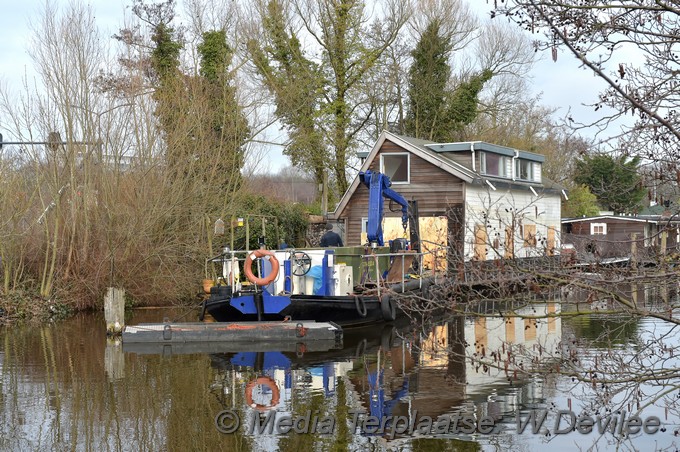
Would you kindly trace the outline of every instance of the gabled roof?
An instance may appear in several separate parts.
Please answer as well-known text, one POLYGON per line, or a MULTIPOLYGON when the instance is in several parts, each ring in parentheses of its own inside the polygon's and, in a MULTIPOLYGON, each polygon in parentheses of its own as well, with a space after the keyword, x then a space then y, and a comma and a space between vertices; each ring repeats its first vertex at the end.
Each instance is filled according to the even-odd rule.
MULTIPOLYGON (((383 131, 373 148, 368 154, 359 171, 362 172, 368 169, 386 140, 388 140, 416 155, 424 160, 469 183, 475 179, 476 174, 469 169, 460 164, 449 159, 442 158, 424 146, 432 142, 409 137, 400 136, 387 131, 383 131)), ((337 212, 342 212, 347 205, 352 195, 356 190, 360 183, 358 175, 356 176, 348 189, 344 194, 334 212, 334 217, 337 212)))
MULTIPOLYGON (((470 152, 474 146, 475 151, 483 151, 490 152, 506 156, 513 156, 517 155, 519 158, 542 163, 545 161, 545 156, 540 154, 507 147, 482 141, 455 142, 449 143, 434 143, 430 140, 423 140, 411 137, 403 136, 391 133, 394 136, 430 151, 446 156, 446 154, 460 152, 470 152)), ((367 158, 370 152, 358 152, 357 156, 361 158, 367 158)))
POLYGON ((613 215, 598 215, 596 216, 584 217, 568 218, 564 218, 560 221, 563 223, 574 223, 590 221, 600 221, 604 222, 606 220, 621 220, 635 222, 640 222, 644 223, 648 221, 642 218, 625 216, 613 215))
MULTIPOLYGON (((451 153, 467 151, 486 151, 506 155, 515 156, 515 150, 513 149, 480 141, 476 141, 452 143, 434 143, 430 140, 424 140, 395 134, 385 130, 381 134, 371 151, 365 154, 360 153, 359 156, 365 159, 359 171, 366 171, 374 160, 386 140, 395 144, 467 183, 482 185, 492 182, 497 188, 508 188, 524 190, 531 190, 533 186, 541 192, 558 193, 565 188, 543 177, 540 183, 536 182, 513 180, 486 175, 481 175, 454 160, 450 157, 451 153)), ((360 182, 357 175, 344 194, 334 212, 333 216, 344 210, 360 182)), ((524 151, 517 151, 520 157, 539 162, 543 162, 545 158, 541 155, 524 151)))
POLYGON ((674 222, 675 223, 680 221, 680 218, 670 218, 666 216, 656 215, 635 216, 615 215, 600 215, 596 216, 571 218, 565 218, 560 221, 564 224, 570 224, 582 222, 598 221, 603 222, 610 220, 644 223, 651 223, 655 224, 660 223, 674 222))
POLYGON ((470 169, 451 159, 446 157, 446 155, 434 151, 429 147, 433 145, 430 139, 429 141, 399 135, 386 131, 382 131, 381 138, 369 154, 361 171, 365 171, 376 156, 386 139, 408 150, 419 157, 457 177, 469 183, 473 181, 478 175, 470 169))
POLYGON ((484 151, 507 156, 514 156, 516 151, 520 158, 541 163, 545 161, 545 156, 532 152, 516 150, 508 147, 481 141, 466 141, 454 143, 434 143, 430 140, 426 140, 400 135, 384 130, 372 151, 357 154, 360 158, 365 158, 361 171, 365 171, 373 160, 386 138, 393 142, 413 152, 414 149, 420 151, 417 155, 432 163, 425 155, 450 166, 436 165, 469 183, 484 185, 488 179, 496 186, 506 188, 524 189, 529 190, 530 186, 543 191, 559 193, 566 188, 542 175, 541 182, 518 180, 511 180, 506 177, 499 177, 488 174, 480 174, 452 159, 451 154, 458 152, 484 151))

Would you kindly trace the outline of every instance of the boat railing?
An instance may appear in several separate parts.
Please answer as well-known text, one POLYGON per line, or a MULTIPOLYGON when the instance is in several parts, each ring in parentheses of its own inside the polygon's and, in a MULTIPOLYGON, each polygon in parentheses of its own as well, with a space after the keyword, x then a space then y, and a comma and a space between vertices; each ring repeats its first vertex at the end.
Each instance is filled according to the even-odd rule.
MULTIPOLYGON (((438 269, 445 268, 445 246, 437 245, 420 252, 409 250, 387 253, 378 253, 368 248, 361 255, 335 254, 339 261, 349 257, 360 258, 358 273, 361 281, 354 281, 354 286, 375 286, 379 297, 384 290, 389 290, 403 293, 415 289, 422 289, 423 284, 437 284, 437 280, 442 277, 438 269)), ((233 291, 237 290, 243 282, 240 277, 239 264, 245 261, 247 257, 253 250, 227 250, 215 256, 206 259, 206 264, 222 264, 222 270, 217 278, 213 276, 213 280, 231 287, 233 291)), ((271 250, 289 254, 291 259, 299 252, 310 250, 303 248, 287 248, 283 250, 271 250)))
MULTIPOLYGON (((441 265, 442 256, 445 246, 438 245, 424 252, 408 251, 403 251, 391 253, 373 253, 361 255, 362 263, 373 262, 375 278, 372 282, 376 284, 378 296, 387 289, 398 292, 404 293, 411 290, 418 289, 422 290, 424 284, 437 284, 438 274, 437 270, 441 265), (432 256, 432 267, 427 271, 424 264, 426 256, 432 256), (380 267, 380 261, 389 257, 389 264, 387 269, 380 267), (415 264, 416 272, 409 272, 415 264), (396 270, 393 269, 396 264, 396 270), (415 283, 410 285, 406 283, 415 283)), ((364 268, 368 270, 368 265, 364 268)))
POLYGON ((241 283, 238 270, 235 273, 232 269, 227 275, 227 264, 230 264, 230 269, 234 267, 238 268, 238 263, 244 261, 251 250, 235 250, 225 249, 219 254, 213 257, 206 259, 206 266, 210 263, 217 264, 222 264, 221 276, 215 278, 213 275, 213 280, 217 282, 221 282, 230 287, 232 291, 236 291, 239 284, 241 283))

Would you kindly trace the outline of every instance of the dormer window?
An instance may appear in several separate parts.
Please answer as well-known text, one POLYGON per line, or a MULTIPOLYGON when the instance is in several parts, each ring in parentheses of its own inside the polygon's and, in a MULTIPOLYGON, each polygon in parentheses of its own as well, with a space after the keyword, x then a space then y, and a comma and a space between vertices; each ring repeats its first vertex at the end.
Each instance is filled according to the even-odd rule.
POLYGON ((508 177, 507 170, 508 157, 493 153, 484 152, 480 152, 480 170, 481 174, 499 177, 508 177))
POLYGON ((518 159, 515 162, 515 174, 517 179, 522 180, 533 181, 534 179, 533 164, 530 160, 518 159))
POLYGON ((410 153, 383 153, 380 162, 381 168, 381 172, 389 177, 392 183, 399 184, 406 184, 410 182, 410 153))

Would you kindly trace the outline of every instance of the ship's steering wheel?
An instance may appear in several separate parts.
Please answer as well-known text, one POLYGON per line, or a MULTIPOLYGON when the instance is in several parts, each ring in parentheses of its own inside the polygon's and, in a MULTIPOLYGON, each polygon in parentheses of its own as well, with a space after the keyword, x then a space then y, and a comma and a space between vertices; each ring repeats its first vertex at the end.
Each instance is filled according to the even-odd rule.
POLYGON ((295 251, 291 253, 291 271, 293 275, 298 276, 303 276, 307 274, 310 270, 312 262, 310 256, 306 252, 300 251, 295 251))

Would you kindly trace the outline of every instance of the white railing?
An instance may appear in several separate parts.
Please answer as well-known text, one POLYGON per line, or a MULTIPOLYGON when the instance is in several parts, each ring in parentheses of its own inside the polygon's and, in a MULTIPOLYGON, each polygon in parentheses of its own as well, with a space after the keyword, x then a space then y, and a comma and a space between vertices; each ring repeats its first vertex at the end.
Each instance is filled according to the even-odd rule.
MULTIPOLYGON (((356 286, 375 285, 379 297, 385 289, 395 290, 403 293, 409 290, 422 289, 422 283, 429 278, 436 285, 438 278, 442 277, 438 269, 447 267, 440 262, 445 259, 443 251, 447 247, 439 246, 424 252, 415 252, 411 251, 390 253, 348 254, 334 254, 334 264, 351 257, 359 262, 359 270, 352 272, 359 277, 359 281, 353 280, 352 291, 356 286), (427 260, 432 263, 431 268, 425 268, 424 264, 427 260), (409 282, 413 282, 412 287, 406 287, 409 282), (414 261, 418 265, 413 268, 414 261), (410 255, 414 259, 407 259, 410 255)), ((253 250, 241 250, 237 251, 225 250, 222 254, 207 259, 205 264, 222 264, 221 276, 217 277, 213 276, 213 282, 230 286, 233 293, 241 290, 241 265, 253 250)), ((284 250, 271 250, 279 255, 280 260, 282 252, 287 255, 287 260, 293 261, 295 253, 311 251, 307 249, 301 249, 289 248, 284 250)), ((280 261, 279 274, 273 284, 277 284, 281 275, 286 279, 284 263, 280 261)))

